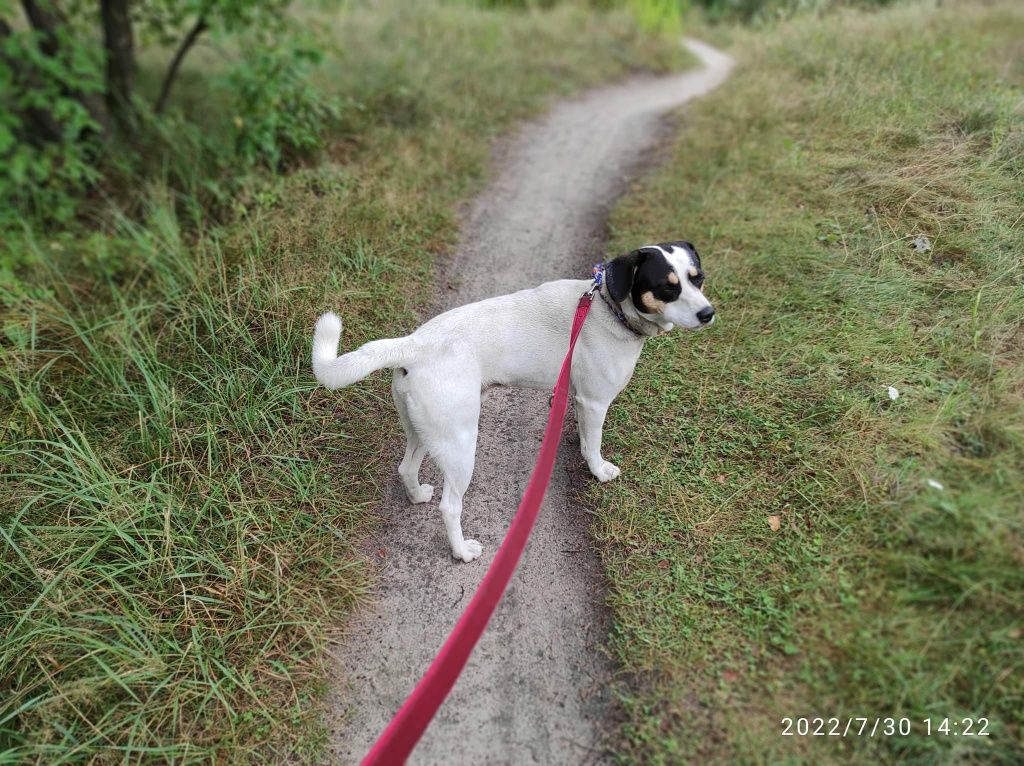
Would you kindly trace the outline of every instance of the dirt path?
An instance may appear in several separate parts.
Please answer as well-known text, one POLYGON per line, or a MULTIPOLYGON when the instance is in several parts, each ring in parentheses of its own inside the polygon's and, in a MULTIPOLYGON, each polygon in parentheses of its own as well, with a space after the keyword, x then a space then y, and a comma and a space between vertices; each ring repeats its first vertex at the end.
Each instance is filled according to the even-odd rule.
MULTIPOLYGON (((571 415, 561 453, 533 538, 505 597, 458 683, 413 754, 412 764, 571 764, 604 762, 603 743, 612 709, 608 691, 611 668, 600 648, 610 626, 602 601, 603 580, 589 536, 586 510, 571 500, 570 483, 586 476, 571 415)), ((564 277, 585 275, 601 256, 606 211, 660 135, 664 112, 716 87, 726 78, 732 60, 699 41, 685 42, 704 67, 680 75, 632 80, 556 106, 544 119, 523 128, 500 150, 498 178, 472 205, 463 228, 463 242, 443 276, 450 288, 442 297, 446 308, 564 277)), ((475 475, 464 502, 464 534, 484 543, 484 556, 470 565, 451 560, 436 500, 426 505, 410 506, 395 476, 384 503, 385 526, 375 546, 386 551, 377 603, 351 621, 349 637, 337 650, 339 687, 333 702, 332 753, 338 763, 356 763, 368 749, 428 665, 471 596, 498 547, 530 474, 546 419, 548 393, 494 389, 486 395, 482 413, 475 475)), ((427 460, 422 480, 440 488, 441 482, 427 460)))

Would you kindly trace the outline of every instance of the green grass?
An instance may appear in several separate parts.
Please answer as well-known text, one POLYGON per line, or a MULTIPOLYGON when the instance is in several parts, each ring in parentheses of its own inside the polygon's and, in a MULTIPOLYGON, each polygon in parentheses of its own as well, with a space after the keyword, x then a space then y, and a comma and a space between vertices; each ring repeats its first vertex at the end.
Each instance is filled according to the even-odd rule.
MULTIPOLYGON (((344 107, 322 161, 280 177, 252 175, 216 217, 200 204, 203 186, 214 182, 187 152, 169 153, 164 176, 127 180, 125 188, 103 190, 115 200, 92 207, 93 223, 66 230, 4 232, 18 270, 2 284, 0 376, 0 762, 225 762, 315 759, 323 738, 316 707, 324 686, 326 635, 363 594, 373 570, 357 551, 394 463, 394 428, 385 378, 335 395, 316 389, 307 362, 312 323, 319 310, 340 309, 346 317, 346 346, 413 327, 434 298, 433 262, 456 235, 456 205, 483 180, 492 137, 557 94, 640 69, 663 69, 680 62, 676 41, 654 38, 621 14, 594 14, 576 6, 528 12, 483 11, 458 5, 379 3, 305 12, 330 47, 319 81, 344 107)), ((203 118, 211 135, 233 115, 218 111, 216 65, 229 51, 207 48, 182 78, 177 107, 203 118)))
POLYGON ((700 335, 674 334, 652 342, 607 426, 607 454, 624 468, 621 480, 592 490, 615 620, 612 649, 630 680, 619 756, 627 763, 1020 763, 1024 758, 1024 329, 1024 109, 1024 12, 1007 2, 909 5, 875 13, 849 11, 797 19, 753 33, 730 30, 741 63, 728 85, 685 110, 672 158, 619 206, 612 217, 613 255, 642 243, 687 237, 701 250, 719 321, 700 335), (915 721, 911 737, 781 737, 783 716, 907 716, 915 721), (922 718, 988 717, 990 738, 924 736, 922 718), (921 234, 932 248, 922 253, 910 245, 921 234))

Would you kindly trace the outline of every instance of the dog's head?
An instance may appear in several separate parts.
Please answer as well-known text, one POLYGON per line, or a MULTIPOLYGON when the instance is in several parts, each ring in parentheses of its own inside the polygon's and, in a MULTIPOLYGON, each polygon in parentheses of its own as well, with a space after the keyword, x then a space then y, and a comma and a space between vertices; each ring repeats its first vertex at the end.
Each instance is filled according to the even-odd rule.
POLYGON ((648 245, 612 260, 606 269, 606 283, 609 294, 628 312, 630 305, 643 318, 660 326, 664 331, 671 330, 674 325, 681 325, 689 329, 698 329, 713 322, 715 310, 703 293, 704 274, 698 253, 690 242, 676 241, 654 245, 648 245))

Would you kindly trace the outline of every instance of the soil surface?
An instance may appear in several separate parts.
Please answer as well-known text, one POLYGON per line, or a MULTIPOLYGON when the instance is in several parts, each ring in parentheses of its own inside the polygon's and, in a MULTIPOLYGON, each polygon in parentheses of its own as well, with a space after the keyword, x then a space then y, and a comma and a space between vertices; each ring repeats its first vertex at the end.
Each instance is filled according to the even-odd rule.
MULTIPOLYGON (((603 575, 590 537, 588 512, 573 498, 572 483, 591 479, 580 454, 571 411, 560 455, 533 536, 507 592, 462 675, 410 759, 414 764, 591 764, 607 762, 604 737, 615 732, 615 708, 609 691, 613 668, 602 647, 611 625, 603 603, 603 575)), ((460 247, 441 273, 443 310, 560 278, 587 276, 593 263, 603 259, 606 211, 664 136, 665 112, 711 90, 725 80, 732 63, 728 56, 696 40, 684 41, 703 66, 671 77, 640 77, 560 104, 538 121, 525 125, 498 148, 495 181, 467 208, 460 247)), ((420 480, 437 488, 430 504, 410 505, 395 473, 384 498, 382 532, 370 544, 384 555, 376 600, 347 622, 344 639, 335 647, 338 682, 329 702, 332 763, 358 763, 422 675, 469 600, 499 546, 531 473, 547 417, 548 392, 492 389, 486 393, 481 417, 475 475, 464 500, 463 533, 485 545, 482 557, 469 565, 452 560, 438 506, 442 481, 427 459, 420 480)))

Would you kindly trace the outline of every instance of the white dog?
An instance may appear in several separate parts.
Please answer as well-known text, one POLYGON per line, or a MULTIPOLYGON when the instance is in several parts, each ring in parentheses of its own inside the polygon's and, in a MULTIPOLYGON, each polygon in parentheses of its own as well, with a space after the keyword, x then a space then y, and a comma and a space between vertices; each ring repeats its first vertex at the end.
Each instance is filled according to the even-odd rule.
MULTIPOLYGON (((382 368, 394 368, 392 393, 408 445, 397 471, 413 504, 430 501, 434 487, 419 484, 419 468, 429 453, 445 477, 440 506, 453 556, 467 563, 481 556, 481 543, 463 537, 461 525, 462 500, 473 475, 481 393, 493 384, 552 390, 567 350, 571 323, 579 298, 593 282, 567 279, 458 307, 431 319, 407 337, 372 341, 352 352, 336 356, 343 325, 337 314, 326 313, 317 321, 311 362, 317 380, 330 389, 347 386, 382 368)), ((605 305, 593 307, 575 348, 571 380, 582 453, 593 475, 603 483, 620 475, 619 468, 601 456, 602 429, 608 407, 630 379, 645 340, 680 325, 694 330, 713 322, 714 309, 701 291, 704 277, 696 249, 685 241, 643 247, 607 263, 599 295, 605 305)))

